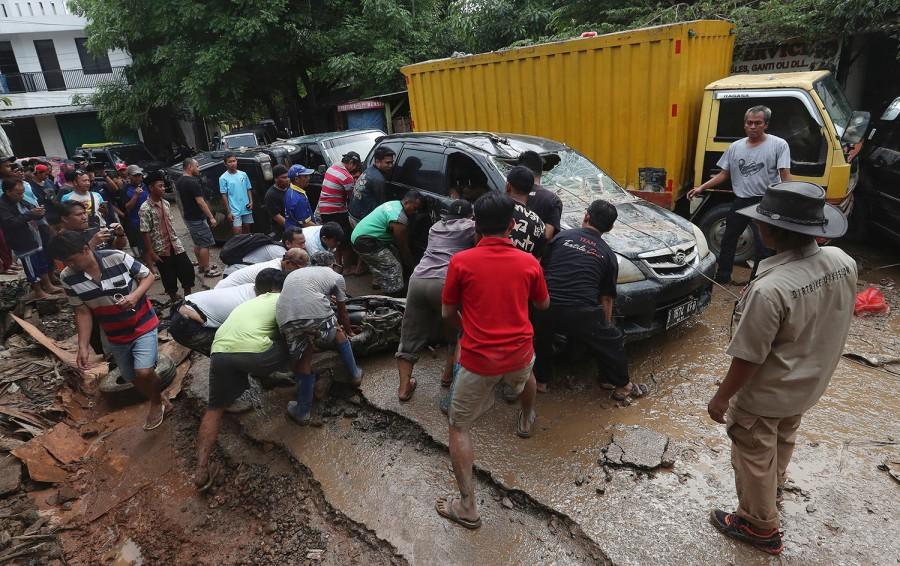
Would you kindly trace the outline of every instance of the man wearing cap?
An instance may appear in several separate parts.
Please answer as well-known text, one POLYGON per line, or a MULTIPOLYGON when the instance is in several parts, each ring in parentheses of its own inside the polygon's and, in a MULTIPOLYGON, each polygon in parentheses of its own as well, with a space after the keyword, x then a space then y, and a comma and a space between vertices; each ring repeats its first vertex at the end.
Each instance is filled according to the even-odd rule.
POLYGON ((146 253, 140 229, 139 209, 148 198, 149 192, 147 185, 143 182, 144 172, 138 165, 129 165, 126 169, 126 175, 129 181, 124 190, 124 206, 126 230, 131 246, 138 249, 141 256, 146 253))
POLYGON ((857 267, 854 260, 837 247, 819 247, 815 238, 834 239, 846 233, 847 222, 839 210, 825 203, 825 190, 809 182, 787 182, 771 185, 759 204, 739 210, 739 214, 754 221, 767 248, 776 250, 776 255, 760 261, 757 276, 749 283, 735 307, 733 337, 726 351, 733 358, 726 376, 708 405, 708 413, 715 422, 723 423, 732 442, 732 461, 739 504, 736 512, 711 511, 710 522, 726 535, 751 544, 773 555, 783 550, 777 505, 802 416, 824 393, 843 351, 855 305, 857 267))
POLYGON ((38 195, 38 200, 45 204, 49 200, 55 195, 55 187, 53 182, 50 178, 50 168, 47 164, 39 162, 34 166, 33 183, 38 195))
POLYGON ((302 228, 314 224, 312 210, 306 191, 310 181, 310 175, 315 171, 299 164, 295 164, 290 167, 288 174, 291 183, 289 188, 285 193, 284 201, 285 219, 285 229, 296 227, 302 228))
POLYGON ((399 374, 399 384, 398 397, 401 402, 409 401, 416 387, 416 380, 412 375, 414 365, 418 360, 418 354, 436 334, 435 329, 443 330, 447 345, 447 359, 441 379, 442 386, 449 387, 455 358, 457 335, 456 330, 443 324, 441 316, 441 296, 450 259, 456 253, 474 246, 477 240, 472 204, 464 200, 456 200, 451 203, 443 219, 435 223, 429 230, 427 249, 410 277, 398 349, 395 355, 399 374))
POLYGON ((226 171, 219 177, 219 188, 227 214, 226 219, 232 223, 232 234, 249 233, 254 220, 252 211, 254 207, 252 185, 248 175, 237 168, 238 164, 237 157, 230 153, 225 155, 224 160, 226 171))
POLYGON ((737 242, 749 224, 754 240, 756 263, 767 254, 756 228, 746 217, 738 214, 739 210, 760 201, 769 185, 790 179, 790 148, 784 139, 766 133, 772 114, 771 110, 764 106, 753 106, 747 110, 744 116, 744 129, 747 136, 731 144, 716 164, 722 170, 706 182, 688 192, 689 200, 696 197, 706 190, 730 182, 734 195, 730 211, 726 217, 726 227, 721 241, 716 282, 724 284, 730 284, 737 242))
POLYGON ((338 251, 339 262, 344 269, 343 274, 352 275, 358 273, 358 259, 349 243, 349 238, 352 232, 352 228, 349 220, 348 205, 352 197, 355 177, 361 170, 361 159, 358 153, 353 150, 342 156, 341 162, 333 164, 324 174, 320 197, 317 208, 322 223, 335 222, 342 228, 344 236, 338 251))

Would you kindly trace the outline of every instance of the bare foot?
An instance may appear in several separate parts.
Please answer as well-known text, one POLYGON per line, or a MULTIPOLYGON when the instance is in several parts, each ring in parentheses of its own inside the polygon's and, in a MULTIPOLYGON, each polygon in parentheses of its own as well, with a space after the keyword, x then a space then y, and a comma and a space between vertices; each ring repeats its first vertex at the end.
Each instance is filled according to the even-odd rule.
POLYGON ((52 285, 48 285, 43 287, 44 291, 49 294, 54 295, 63 293, 63 289, 52 285))

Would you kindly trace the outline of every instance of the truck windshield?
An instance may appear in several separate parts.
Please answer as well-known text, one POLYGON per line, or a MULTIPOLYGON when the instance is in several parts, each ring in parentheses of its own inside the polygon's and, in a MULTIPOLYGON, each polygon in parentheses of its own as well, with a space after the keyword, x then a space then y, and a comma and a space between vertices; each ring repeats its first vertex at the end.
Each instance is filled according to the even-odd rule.
POLYGON ((369 152, 375 145, 377 138, 385 135, 381 132, 367 132, 354 135, 344 136, 325 144, 330 163, 338 163, 344 155, 350 151, 354 151, 358 153, 364 163, 369 152))
POLYGON ((234 149, 242 147, 256 147, 258 143, 256 135, 252 133, 243 133, 241 134, 229 135, 222 138, 226 149, 234 149))
POLYGON ((850 120, 852 113, 852 109, 842 90, 831 75, 830 75, 818 81, 813 85, 816 92, 823 104, 835 127, 838 137, 842 136, 850 120))
MULTIPOLYGON (((618 200, 624 198, 631 198, 613 179, 589 160, 572 149, 556 153, 542 154, 546 169, 542 174, 541 185, 557 194, 563 203, 564 210, 581 207, 585 207, 598 198, 618 200)), ((505 178, 515 163, 494 156, 491 160, 505 178)))

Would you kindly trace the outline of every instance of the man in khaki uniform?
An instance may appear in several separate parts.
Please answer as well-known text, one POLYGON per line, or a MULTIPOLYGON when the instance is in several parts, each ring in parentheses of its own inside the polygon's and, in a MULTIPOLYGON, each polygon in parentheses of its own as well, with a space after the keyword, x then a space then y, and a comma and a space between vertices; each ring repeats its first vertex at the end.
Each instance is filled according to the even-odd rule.
POLYGON ((732 441, 732 462, 739 505, 734 514, 715 509, 710 516, 711 523, 726 535, 751 544, 773 555, 783 551, 776 500, 793 450, 797 430, 804 412, 813 406, 823 394, 840 359, 854 310, 857 270, 854 260, 837 247, 818 247, 816 238, 834 239, 846 233, 847 222, 837 209, 825 203, 825 190, 807 182, 784 182, 771 185, 759 204, 738 211, 756 222, 765 245, 778 253, 760 262, 757 277, 749 283, 735 309, 735 332, 726 352, 733 357, 730 369, 707 407, 712 420, 727 424, 727 432, 732 441))

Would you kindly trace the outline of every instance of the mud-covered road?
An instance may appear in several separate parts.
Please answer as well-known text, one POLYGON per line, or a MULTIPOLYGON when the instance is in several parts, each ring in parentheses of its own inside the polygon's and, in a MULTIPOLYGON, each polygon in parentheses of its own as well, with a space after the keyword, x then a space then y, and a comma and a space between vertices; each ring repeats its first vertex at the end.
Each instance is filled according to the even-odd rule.
MULTIPOLYGON (((419 385, 412 402, 399 404, 393 356, 386 354, 361 360, 368 373, 360 392, 338 384, 319 406, 323 426, 299 428, 283 415, 292 388, 276 388, 262 392, 253 411, 228 417, 214 458, 225 466, 211 496, 197 496, 190 484, 196 428, 203 406, 197 398, 209 364, 195 353, 185 389, 171 418, 152 435, 139 431, 143 406, 100 402, 93 409, 103 416, 98 445, 80 473, 84 485, 121 487, 128 476, 141 485, 137 493, 92 521, 76 520, 60 534, 68 564, 90 564, 138 554, 143 564, 266 564, 305 563, 518 564, 522 563, 719 564, 897 564, 900 556, 900 485, 878 466, 900 458, 900 400, 896 395, 900 363, 872 369, 843 359, 824 397, 804 418, 789 473, 789 487, 782 509, 786 551, 777 560, 720 536, 706 520, 711 507, 733 508, 736 503, 725 428, 709 420, 705 406, 728 366, 727 345, 733 299, 719 290, 707 311, 663 336, 629 346, 633 380, 651 384, 651 395, 622 408, 596 382, 590 361, 560 366, 552 392, 538 396, 536 434, 526 441, 513 435, 516 407, 499 399, 474 429, 479 503, 485 524, 477 531, 464 530, 436 516, 434 500, 455 490, 449 463, 446 419, 439 409, 441 349, 415 366, 419 385), (612 435, 651 431, 668 438, 667 465, 650 470, 602 464, 612 435)), ((854 320, 846 352, 900 360, 900 297, 892 285, 900 280, 900 268, 875 269, 897 261, 895 252, 848 247, 860 263, 860 291, 872 283, 882 289, 893 309, 889 315, 854 320)), ((350 279, 352 294, 369 293, 365 279, 350 279)), ((86 494, 71 513, 95 502, 86 494)))

